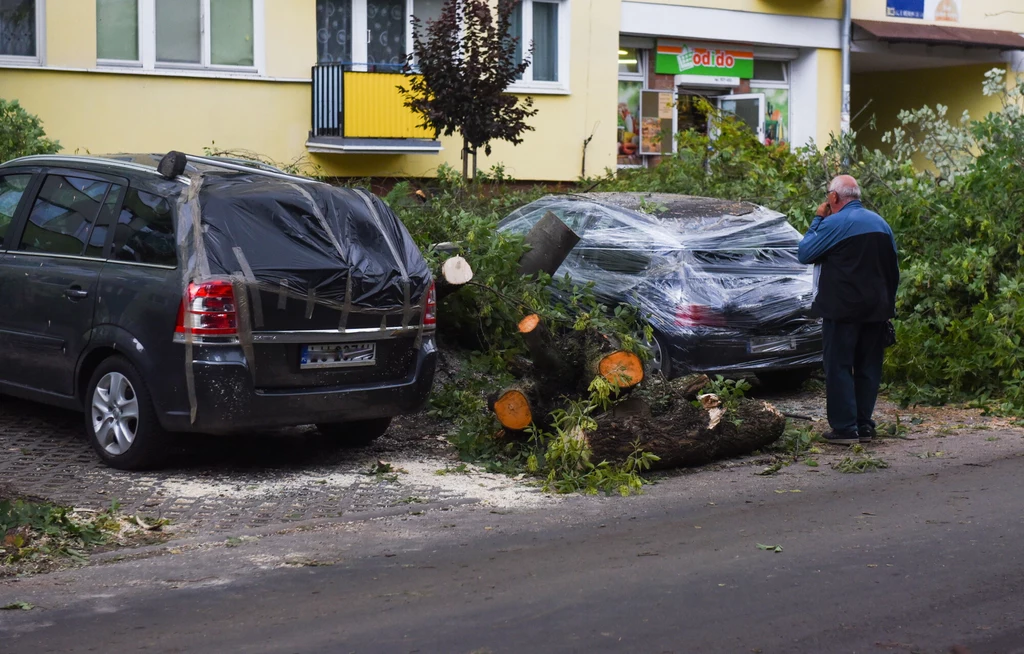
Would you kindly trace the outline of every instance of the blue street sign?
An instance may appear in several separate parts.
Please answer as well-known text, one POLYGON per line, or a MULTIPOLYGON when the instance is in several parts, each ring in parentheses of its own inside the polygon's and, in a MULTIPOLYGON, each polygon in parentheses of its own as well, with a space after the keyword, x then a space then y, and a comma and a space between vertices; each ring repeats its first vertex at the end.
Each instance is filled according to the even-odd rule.
POLYGON ((925 14, 925 0, 886 0, 887 4, 886 9, 886 13, 888 17, 923 19, 925 14))

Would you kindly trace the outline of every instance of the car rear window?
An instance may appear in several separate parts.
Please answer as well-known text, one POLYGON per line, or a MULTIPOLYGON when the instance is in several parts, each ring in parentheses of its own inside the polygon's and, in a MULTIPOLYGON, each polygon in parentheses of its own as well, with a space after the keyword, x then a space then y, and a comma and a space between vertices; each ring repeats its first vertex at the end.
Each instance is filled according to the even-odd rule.
POLYGON ((172 204, 166 198, 129 187, 114 229, 114 238, 111 258, 120 261, 167 266, 176 266, 177 262, 174 233, 174 214, 172 204))

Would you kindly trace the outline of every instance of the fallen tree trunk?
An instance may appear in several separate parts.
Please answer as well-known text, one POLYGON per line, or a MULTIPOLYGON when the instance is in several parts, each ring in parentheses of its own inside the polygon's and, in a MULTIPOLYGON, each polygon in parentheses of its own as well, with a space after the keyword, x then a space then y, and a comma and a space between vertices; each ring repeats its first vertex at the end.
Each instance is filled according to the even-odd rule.
POLYGON ((700 465, 720 459, 744 455, 766 447, 781 437, 786 425, 785 417, 771 405, 759 400, 741 399, 726 407, 716 395, 701 395, 698 407, 692 401, 695 387, 702 386, 699 375, 642 387, 607 413, 597 418, 598 428, 585 436, 595 461, 623 462, 633 452, 635 445, 661 458, 651 466, 658 469, 700 465))
POLYGON ((524 243, 529 249, 521 256, 519 272, 522 275, 534 275, 542 271, 552 276, 581 238, 553 213, 548 211, 524 237, 524 243))

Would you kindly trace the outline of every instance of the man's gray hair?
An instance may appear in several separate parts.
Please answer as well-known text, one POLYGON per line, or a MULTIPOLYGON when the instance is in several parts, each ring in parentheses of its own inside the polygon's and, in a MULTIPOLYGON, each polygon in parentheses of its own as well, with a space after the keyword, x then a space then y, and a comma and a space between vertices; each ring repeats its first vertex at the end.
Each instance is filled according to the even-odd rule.
POLYGON ((858 183, 853 177, 846 175, 836 177, 830 184, 828 191, 837 193, 840 200, 857 200, 861 199, 861 190, 858 183))

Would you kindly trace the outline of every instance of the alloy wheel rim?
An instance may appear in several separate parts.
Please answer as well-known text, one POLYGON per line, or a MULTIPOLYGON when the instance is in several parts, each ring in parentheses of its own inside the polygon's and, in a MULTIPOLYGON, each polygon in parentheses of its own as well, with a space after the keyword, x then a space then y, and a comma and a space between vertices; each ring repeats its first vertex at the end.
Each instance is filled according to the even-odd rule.
POLYGON ((108 453, 115 456, 123 454, 130 448, 135 439, 138 427, 139 413, 139 405, 137 396, 131 383, 122 373, 110 372, 103 376, 95 388, 92 400, 92 418, 94 435, 100 446, 108 453))
POLYGON ((651 352, 651 358, 647 364, 649 373, 654 374, 662 372, 663 367, 662 354, 662 348, 656 336, 650 339, 643 338, 643 345, 651 352))

